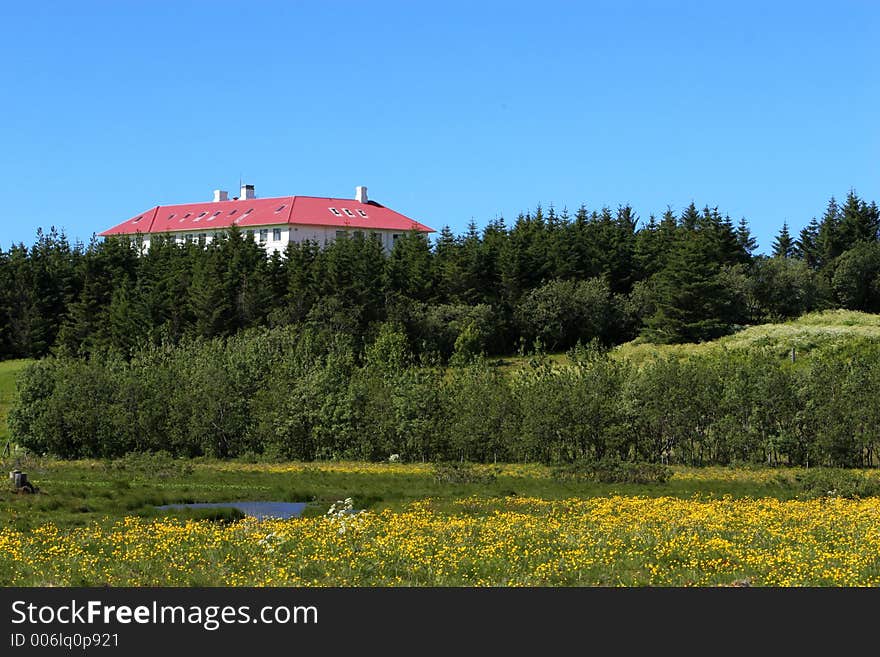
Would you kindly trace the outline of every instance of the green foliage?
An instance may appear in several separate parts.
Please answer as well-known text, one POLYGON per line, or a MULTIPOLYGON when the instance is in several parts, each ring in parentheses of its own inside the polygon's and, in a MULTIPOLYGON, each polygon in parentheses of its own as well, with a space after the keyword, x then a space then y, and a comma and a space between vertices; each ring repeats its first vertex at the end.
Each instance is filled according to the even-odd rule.
POLYGON ((610 288, 606 280, 597 278, 584 281, 560 280, 552 281, 532 290, 521 299, 515 311, 515 317, 520 329, 520 335, 529 342, 539 340, 550 351, 566 350, 580 340, 585 342, 595 338, 609 338, 613 324, 610 288))
MULTIPOLYGON (((797 362, 770 349, 725 348, 660 355, 636 364, 603 347, 597 340, 572 348, 563 362, 537 354, 511 370, 499 369, 478 355, 460 366, 413 362, 400 328, 386 322, 360 359, 349 336, 287 327, 246 332, 226 339, 184 341, 180 346, 150 347, 134 352, 129 359, 109 353, 101 358, 45 358, 22 369, 8 423, 15 443, 40 455, 121 459, 131 452, 157 452, 178 456, 241 457, 266 460, 385 459, 396 453, 409 463, 442 460, 564 463, 610 460, 698 465, 752 463, 847 467, 876 466, 880 450, 880 340, 868 337, 825 342, 797 362)), ((148 464, 159 472, 166 467, 158 462, 148 464)))
POLYGON ((432 464, 432 472, 434 480, 441 484, 479 484, 484 485, 494 483, 497 478, 497 472, 480 468, 474 464, 461 461, 439 461, 432 464))
POLYGON ((552 472, 553 478, 563 481, 586 481, 598 483, 613 484, 621 483, 628 484, 665 484, 672 475, 672 470, 665 465, 656 463, 634 462, 625 462, 614 458, 595 461, 580 461, 555 467, 552 472))
POLYGON ((880 312, 880 242, 861 242, 843 254, 837 259, 832 280, 832 287, 839 302, 843 308, 874 313, 880 312))
POLYGON ((194 473, 194 465, 188 459, 175 458, 165 450, 156 452, 131 452, 120 458, 106 461, 103 467, 110 473, 117 473, 143 477, 156 477, 160 479, 182 479, 194 473))
POLYGON ((825 278, 812 270, 804 260, 778 256, 771 258, 760 258, 755 261, 748 283, 748 300, 750 307, 750 315, 758 321, 778 321, 798 317, 805 314, 831 305, 831 291, 825 278))
POLYGON ((862 498, 880 495, 880 483, 864 474, 857 471, 834 468, 810 468, 794 475, 796 486, 801 492, 801 497, 808 499, 824 497, 837 498, 862 498))

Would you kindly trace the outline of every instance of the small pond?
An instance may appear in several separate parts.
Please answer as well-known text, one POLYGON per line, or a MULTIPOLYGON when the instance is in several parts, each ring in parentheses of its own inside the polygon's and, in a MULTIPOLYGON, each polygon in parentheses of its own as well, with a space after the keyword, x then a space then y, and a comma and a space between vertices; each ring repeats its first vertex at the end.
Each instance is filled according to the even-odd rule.
POLYGON ((245 515, 258 519, 271 518, 287 519, 296 517, 300 517, 307 505, 305 502, 266 502, 257 501, 251 502, 205 503, 192 503, 170 504, 155 507, 159 509, 180 509, 233 508, 239 510, 245 515))

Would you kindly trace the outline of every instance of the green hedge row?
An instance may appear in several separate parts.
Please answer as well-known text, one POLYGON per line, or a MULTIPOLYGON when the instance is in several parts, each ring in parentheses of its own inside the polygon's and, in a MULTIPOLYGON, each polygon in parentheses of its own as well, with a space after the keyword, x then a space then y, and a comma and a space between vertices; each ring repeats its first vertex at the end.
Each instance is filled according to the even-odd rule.
POLYGON ((634 462, 705 464, 753 462, 852 467, 875 464, 880 434, 880 344, 864 340, 793 363, 775 356, 739 351, 651 361, 637 366, 588 347, 570 351, 571 366, 559 367, 539 358, 511 372, 479 360, 456 366, 412 362, 403 333, 386 324, 362 354, 349 338, 287 327, 139 352, 129 361, 109 356, 84 359, 47 358, 32 365, 20 377, 18 398, 8 418, 15 441, 34 451, 68 457, 114 457, 133 452, 165 450, 174 455, 245 456, 305 460, 343 458, 384 460, 394 453, 406 460, 450 460, 566 463, 615 459, 634 462))

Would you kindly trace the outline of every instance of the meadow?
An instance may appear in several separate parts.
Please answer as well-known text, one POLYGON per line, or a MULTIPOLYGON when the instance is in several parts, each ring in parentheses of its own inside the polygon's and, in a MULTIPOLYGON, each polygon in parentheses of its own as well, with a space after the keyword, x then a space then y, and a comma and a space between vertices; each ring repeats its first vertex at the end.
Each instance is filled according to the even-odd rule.
MULTIPOLYGON (((0 487, 0 586, 808 586, 880 586, 880 471, 756 466, 742 463, 702 467, 668 466, 667 477, 640 483, 573 475, 562 467, 533 463, 486 464, 324 460, 304 462, 253 458, 175 458, 168 454, 130 454, 122 458, 65 460, 14 450, 0 461, 5 472, 19 466, 39 489, 34 495, 16 493, 8 486, 0 487), (256 501, 307 502, 302 518, 256 521, 233 509, 159 510, 156 506, 170 503, 256 501), (331 506, 348 497, 354 513, 330 514, 331 506)), ((837 312, 805 317, 788 324, 749 328, 714 343, 660 349, 665 354, 727 348, 768 349, 782 359, 794 345, 802 357, 854 337, 880 338, 880 322, 862 314, 837 312)), ((0 362, 0 419, 5 418, 22 361, 0 362)), ((655 355, 656 346, 629 343, 615 354, 642 363, 655 355)), ((9 436, 1 420, 0 435, 9 436)))
MULTIPOLYGON (((809 488, 807 470, 785 468, 672 468, 669 480, 648 485, 565 480, 552 468, 534 464, 471 466, 472 482, 444 482, 432 464, 332 462, 312 463, 261 463, 163 458, 146 456, 107 462, 34 459, 27 466, 40 492, 30 496, 4 491, 0 497, 0 586, 761 586, 880 586, 880 498, 839 495, 809 488), (153 505, 175 502, 238 500, 309 501, 302 518, 257 521, 230 510, 159 511, 153 505), (355 514, 327 514, 332 504, 350 496, 355 514)), ((880 473, 865 470, 857 476, 880 486, 880 473)))

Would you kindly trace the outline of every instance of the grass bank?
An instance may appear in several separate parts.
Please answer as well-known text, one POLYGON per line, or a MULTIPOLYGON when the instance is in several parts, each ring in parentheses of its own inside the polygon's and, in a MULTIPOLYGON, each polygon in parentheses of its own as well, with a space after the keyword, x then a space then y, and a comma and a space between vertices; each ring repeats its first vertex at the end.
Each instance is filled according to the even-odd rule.
POLYGON ((9 435, 6 419, 14 397, 16 379, 19 373, 26 366, 33 361, 25 359, 18 360, 0 361, 0 450, 5 445, 9 435))

